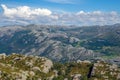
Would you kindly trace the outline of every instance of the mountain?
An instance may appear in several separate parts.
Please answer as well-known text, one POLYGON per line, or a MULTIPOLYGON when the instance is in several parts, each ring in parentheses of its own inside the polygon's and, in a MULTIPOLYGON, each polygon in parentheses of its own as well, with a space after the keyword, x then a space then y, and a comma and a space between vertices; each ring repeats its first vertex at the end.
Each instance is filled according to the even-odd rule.
POLYGON ((0 54, 0 80, 119 80, 120 78, 120 69, 117 65, 113 64, 109 64, 104 61, 98 60, 97 60, 93 62, 87 61, 89 60, 85 60, 83 61, 79 60, 72 62, 62 63, 56 62, 58 63, 53 62, 49 59, 44 57, 30 55, 28 56, 14 53, 9 55, 4 54, 0 54))
POLYGON ((90 60, 101 57, 106 59, 106 57, 108 58, 112 56, 114 56, 113 58, 120 55, 119 53, 120 51, 120 24, 111 25, 99 26, 98 25, 94 26, 85 26, 81 27, 73 26, 67 26, 49 25, 37 25, 31 24, 33 25, 21 26, 8 26, 0 27, 0 53, 4 53, 8 54, 15 53, 30 55, 34 55, 43 56, 48 58, 54 61, 58 62, 58 61, 62 62, 71 61, 75 61, 79 59, 82 60, 90 60))

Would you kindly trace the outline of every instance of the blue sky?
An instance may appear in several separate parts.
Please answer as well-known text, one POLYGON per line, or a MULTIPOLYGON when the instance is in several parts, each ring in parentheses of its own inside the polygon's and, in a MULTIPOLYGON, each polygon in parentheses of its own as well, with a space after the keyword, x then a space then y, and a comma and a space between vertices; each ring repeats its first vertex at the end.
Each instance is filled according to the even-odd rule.
POLYGON ((120 0, 0 0, 0 1, 1 4, 5 4, 9 6, 10 7, 14 7, 18 6, 25 5, 33 7, 38 7, 51 9, 56 10, 61 10, 71 12, 76 12, 81 10, 88 11, 94 11, 98 10, 105 11, 118 11, 119 13, 120 9, 120 6, 119 8, 120 2, 120 0))
POLYGON ((21 22, 27 24, 35 23, 36 24, 40 23, 41 24, 57 24, 61 23, 67 25, 67 24, 74 25, 97 25, 102 24, 100 25, 108 24, 112 24, 119 23, 120 21, 120 9, 119 4, 120 6, 120 0, 0 0, 0 18, 4 18, 4 20, 0 20, 0 25, 4 25, 9 24, 12 22, 12 24, 21 24, 21 22), (24 10, 24 12, 21 11, 24 10), (14 18, 14 22, 13 20, 14 18), (7 23, 4 23, 5 22, 7 23))

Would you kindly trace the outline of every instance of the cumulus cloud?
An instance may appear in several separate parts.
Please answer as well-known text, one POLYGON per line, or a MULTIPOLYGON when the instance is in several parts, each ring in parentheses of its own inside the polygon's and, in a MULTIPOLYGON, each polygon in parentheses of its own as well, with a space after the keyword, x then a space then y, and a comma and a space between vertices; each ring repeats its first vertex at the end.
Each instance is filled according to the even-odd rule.
POLYGON ((52 12, 50 10, 46 9, 36 8, 38 9, 31 9, 30 7, 26 6, 22 6, 15 8, 9 8, 5 5, 3 4, 1 5, 4 11, 4 15, 11 18, 16 17, 30 18, 32 18, 36 16, 48 16, 52 14, 52 12))
POLYGON ((120 21, 120 14, 114 11, 108 12, 97 11, 87 12, 83 11, 79 11, 75 13, 66 12, 66 13, 53 12, 47 9, 43 9, 39 8, 35 9, 32 9, 28 6, 22 6, 14 8, 10 8, 5 5, 1 5, 3 9, 3 15, 0 15, 1 18, 2 16, 2 19, 0 19, 0 24, 6 24, 6 21, 9 25, 10 23, 15 24, 50 24, 55 25, 53 24, 58 25, 101 25, 112 24, 119 23, 120 21))
POLYGON ((90 24, 96 24, 101 25, 108 24, 112 24, 119 23, 120 21, 120 14, 118 14, 118 13, 114 11, 110 12, 103 12, 99 11, 87 12, 81 11, 77 13, 76 14, 76 15, 79 19, 79 21, 84 23, 87 24, 88 22, 88 26, 90 24))

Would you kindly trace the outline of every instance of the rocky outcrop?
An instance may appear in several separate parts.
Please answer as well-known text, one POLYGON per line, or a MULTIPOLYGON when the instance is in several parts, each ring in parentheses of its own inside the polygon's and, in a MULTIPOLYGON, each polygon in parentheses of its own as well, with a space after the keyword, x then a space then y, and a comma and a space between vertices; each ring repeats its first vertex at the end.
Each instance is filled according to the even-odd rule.
POLYGON ((10 78, 8 79, 22 80, 26 80, 30 78, 31 79, 36 77, 36 79, 40 79, 42 76, 43 75, 47 78, 48 76, 48 78, 52 76, 54 76, 53 71, 50 71, 53 66, 53 62, 50 60, 44 57, 32 56, 26 56, 13 53, 14 54, 8 55, 2 54, 0 55, 1 59, 0 60, 0 79, 5 80, 3 79, 10 78), (4 76, 5 75, 7 76, 4 76))
POLYGON ((119 80, 120 77, 119 76, 120 71, 117 65, 114 64, 110 65, 103 61, 97 61, 97 63, 94 63, 93 69, 92 70, 91 77, 94 77, 92 78, 97 79, 96 77, 97 75, 98 79, 100 78, 103 80, 111 80, 109 79, 113 80, 111 79, 119 80))
POLYGON ((29 55, 30 56, 24 55, 14 53, 10 55, 2 54, 0 56, 1 56, 0 63, 0 80, 34 80, 88 80, 86 79, 93 80, 100 80, 98 79, 105 80, 119 80, 120 78, 120 67, 119 69, 118 65, 113 64, 109 64, 104 61, 100 61, 100 60, 92 62, 88 60, 78 60, 75 62, 63 63, 65 64, 59 63, 54 63, 49 59, 44 57, 29 55))

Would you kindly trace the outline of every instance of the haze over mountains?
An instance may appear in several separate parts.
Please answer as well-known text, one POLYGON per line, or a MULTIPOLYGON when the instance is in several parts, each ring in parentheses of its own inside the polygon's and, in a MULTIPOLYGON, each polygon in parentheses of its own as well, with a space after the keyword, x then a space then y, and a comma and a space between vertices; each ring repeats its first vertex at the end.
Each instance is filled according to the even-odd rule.
MULTIPOLYGON (((8 26, 0 27, 0 53, 4 53, 8 54, 15 53, 30 55, 34 55, 43 56, 53 60, 54 61, 66 62, 67 61, 75 61, 80 59, 81 60, 91 60, 97 58, 108 58, 112 56, 113 59, 120 55, 120 43, 119 45, 120 39, 120 24, 111 25, 99 26, 86 26, 82 27, 72 26, 65 26, 47 25, 36 25, 32 24, 34 25, 20 26, 8 26)), ((119 59, 120 58, 116 59, 119 60, 119 59)))

